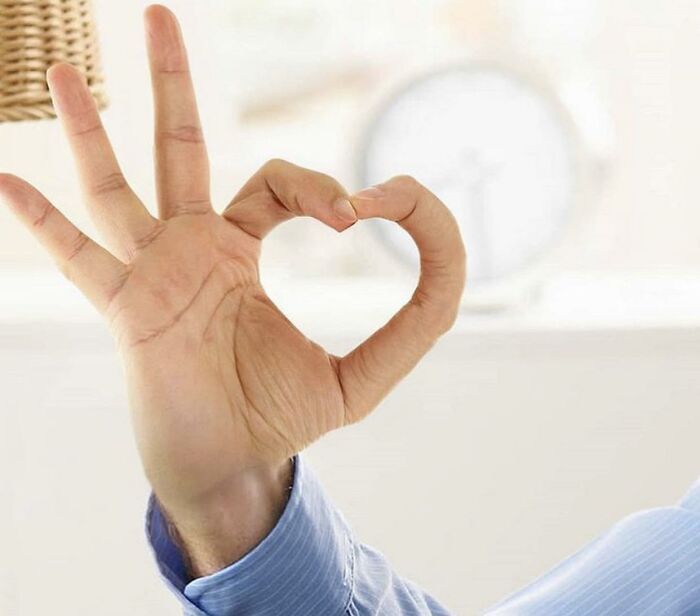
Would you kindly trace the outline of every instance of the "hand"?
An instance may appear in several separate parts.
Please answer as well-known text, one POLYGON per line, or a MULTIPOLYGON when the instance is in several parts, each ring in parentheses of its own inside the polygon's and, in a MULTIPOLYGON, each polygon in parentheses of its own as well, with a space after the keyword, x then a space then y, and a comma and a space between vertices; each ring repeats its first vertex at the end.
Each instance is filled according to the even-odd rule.
POLYGON ((221 216, 210 204, 208 163, 182 37, 173 14, 155 5, 146 11, 146 26, 155 105, 155 160, 159 218, 152 216, 129 187, 119 167, 86 84, 74 68, 60 64, 49 71, 48 80, 54 104, 71 145, 90 213, 109 251, 80 232, 35 189, 15 176, 0 175, 0 194, 56 260, 60 268, 104 316, 116 340, 126 373, 134 428, 146 475, 188 554, 193 575, 209 574, 243 555, 270 531, 284 506, 290 471, 289 458, 326 432, 364 418, 453 323, 464 283, 466 255, 452 214, 430 193, 411 178, 399 177, 352 197, 332 178, 280 161, 270 161, 246 183, 221 216), (272 303, 261 286, 258 269, 261 240, 276 224, 295 216, 312 216, 340 232, 359 219, 379 217, 398 222, 415 240, 421 253, 421 279, 410 302, 384 327, 345 357, 334 357, 303 336, 272 303))

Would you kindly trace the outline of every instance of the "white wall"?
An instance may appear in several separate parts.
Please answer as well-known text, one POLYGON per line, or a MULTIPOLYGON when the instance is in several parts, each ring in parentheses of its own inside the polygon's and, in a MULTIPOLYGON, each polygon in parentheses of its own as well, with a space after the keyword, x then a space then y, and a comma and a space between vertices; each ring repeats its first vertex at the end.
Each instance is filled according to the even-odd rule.
MULTIPOLYGON (((533 67, 557 89, 577 80, 580 87, 597 95, 611 118, 616 138, 608 178, 598 201, 590 201, 591 218, 560 262, 563 268, 700 268, 698 150, 700 131, 696 116, 700 98, 695 62, 700 52, 697 28, 700 18, 700 4, 691 0, 669 2, 581 0, 569 5, 543 0, 432 0, 401 11, 405 3, 395 0, 357 5, 363 10, 348 11, 345 2, 264 3, 172 0, 168 3, 180 14, 191 51, 203 118, 214 161, 214 192, 217 204, 223 206, 248 174, 267 158, 281 155, 332 173, 352 187, 358 133, 383 82, 425 56, 439 60, 461 48, 465 55, 498 54, 533 67), (309 31, 306 39, 290 52, 287 38, 270 34, 283 29, 287 18, 292 33, 309 31), (286 107, 269 94, 272 83, 295 100, 286 107), (267 102, 278 104, 276 112, 259 115, 267 102), (335 75, 323 60, 327 54, 339 68, 335 75), (237 121, 241 110, 259 114, 237 121), (356 37, 342 37, 344 31, 356 32, 356 37)), ((153 204, 150 158, 150 99, 141 23, 144 0, 97 1, 108 91, 113 103, 104 118, 128 176, 148 204, 153 204)), ((55 122, 0 125, 0 169, 22 174, 36 183, 74 218, 88 228, 68 153, 55 122)), ((364 237, 343 248, 311 225, 304 230, 284 229, 279 237, 312 238, 322 254, 331 255, 325 273, 377 269, 390 273, 392 264, 377 244, 364 237), (371 262, 361 261, 361 253, 375 256, 371 262), (348 265, 348 254, 360 261, 348 265)), ((26 233, 18 232, 8 213, 0 209, 0 264, 46 264, 47 260, 26 233)), ((290 249, 288 243, 269 251, 275 262, 282 262, 290 249)))
MULTIPOLYGON (((638 509, 673 503, 698 474, 700 463, 697 456, 700 338, 697 328, 559 331, 544 329, 479 332, 459 325, 366 423, 332 434, 307 453, 330 491, 363 540, 384 551, 399 570, 431 590, 458 614, 473 614, 537 576, 623 516, 638 509)), ((178 607, 158 580, 143 539, 142 522, 147 491, 132 442, 120 369, 106 334, 99 325, 41 322, 0 325, 0 370, 3 386, 0 481, 3 506, 0 510, 0 613, 9 615, 52 614, 149 615, 178 613, 178 607)), ((342 337, 321 334, 320 339, 338 350, 351 347, 361 335, 358 327, 342 337)))

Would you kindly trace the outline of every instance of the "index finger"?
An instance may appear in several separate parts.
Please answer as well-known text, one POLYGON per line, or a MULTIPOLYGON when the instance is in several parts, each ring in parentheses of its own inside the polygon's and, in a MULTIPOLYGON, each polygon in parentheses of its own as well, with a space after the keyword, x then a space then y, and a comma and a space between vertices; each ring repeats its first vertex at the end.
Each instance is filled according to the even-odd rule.
POLYGON ((357 216, 348 200, 346 191, 336 180, 326 174, 303 168, 283 160, 274 159, 267 162, 241 189, 223 213, 224 217, 257 239, 261 239, 277 225, 296 216, 306 216, 315 218, 339 232, 346 229, 357 221, 357 216))

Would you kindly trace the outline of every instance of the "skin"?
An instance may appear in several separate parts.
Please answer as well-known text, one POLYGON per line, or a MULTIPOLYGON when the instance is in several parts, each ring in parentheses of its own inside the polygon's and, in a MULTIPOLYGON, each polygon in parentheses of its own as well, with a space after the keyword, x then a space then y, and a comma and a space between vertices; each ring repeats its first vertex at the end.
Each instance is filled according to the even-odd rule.
POLYGON ((0 174, 0 197, 54 257, 60 269, 100 311, 115 338, 125 369, 135 435, 146 474, 184 552, 193 577, 213 573, 240 558, 264 538, 277 521, 285 505, 291 478, 291 457, 326 432, 363 419, 454 323, 465 279, 465 252, 454 217, 436 197, 410 177, 399 177, 351 196, 331 177, 278 160, 267 162, 241 189, 221 215, 215 212, 210 201, 208 162, 180 28, 173 14, 162 6, 150 6, 145 19, 155 110, 155 167, 159 217, 152 216, 130 188, 120 170, 83 77, 65 63, 51 68, 47 78, 57 113, 71 145, 89 211, 105 242, 104 248, 78 230, 31 185, 15 176, 0 174), (301 334, 273 304, 260 284, 258 265, 262 238, 276 225, 295 216, 311 216, 340 232, 358 221, 378 216, 396 222, 414 238, 421 255, 421 276, 413 297, 386 325, 345 357, 333 356, 301 334))

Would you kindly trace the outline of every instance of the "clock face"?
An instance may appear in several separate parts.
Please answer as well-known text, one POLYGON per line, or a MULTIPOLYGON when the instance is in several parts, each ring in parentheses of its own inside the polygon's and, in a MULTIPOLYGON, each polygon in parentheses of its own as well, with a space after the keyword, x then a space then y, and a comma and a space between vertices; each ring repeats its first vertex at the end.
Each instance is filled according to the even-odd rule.
MULTIPOLYGON (((368 186, 401 174, 412 175, 437 195, 454 213, 460 225, 469 256, 469 281, 478 285, 499 281, 522 270, 547 250, 562 231, 573 209, 576 186, 576 165, 575 140, 565 116, 556 102, 521 77, 495 67, 470 67, 447 70, 418 80, 394 97, 378 116, 371 128, 362 160, 361 179, 368 186)), ((382 226, 384 238, 406 259, 417 260, 417 253, 410 239, 400 228, 382 226)))

